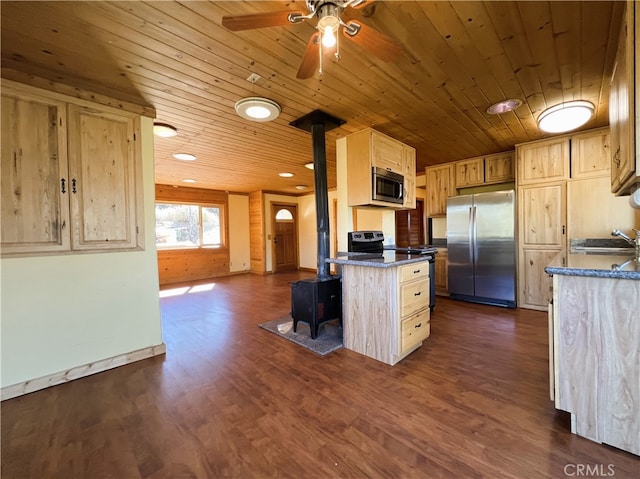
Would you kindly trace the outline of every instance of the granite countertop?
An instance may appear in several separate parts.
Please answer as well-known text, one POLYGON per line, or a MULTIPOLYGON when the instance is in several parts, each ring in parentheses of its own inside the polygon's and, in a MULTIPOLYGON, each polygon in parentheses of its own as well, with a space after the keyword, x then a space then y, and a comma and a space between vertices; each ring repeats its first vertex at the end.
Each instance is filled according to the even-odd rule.
POLYGON ((341 265, 366 266, 381 268, 387 268, 424 261, 431 259, 431 255, 427 254, 419 254, 421 255, 400 253, 390 250, 386 250, 382 254, 354 253, 338 253, 337 257, 325 259, 327 263, 341 265))
POLYGON ((634 259, 634 254, 601 254, 585 252, 573 252, 566 255, 566 264, 563 265, 562 260, 563 254, 559 254, 544 270, 550 274, 558 274, 576 276, 584 276, 640 280, 640 263, 634 259))

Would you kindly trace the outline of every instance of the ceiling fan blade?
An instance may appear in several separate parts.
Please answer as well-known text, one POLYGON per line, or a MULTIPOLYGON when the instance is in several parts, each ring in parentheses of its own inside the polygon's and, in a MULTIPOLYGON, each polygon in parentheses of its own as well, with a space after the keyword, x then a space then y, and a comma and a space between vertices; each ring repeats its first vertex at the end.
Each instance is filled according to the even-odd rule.
POLYGON ((281 26, 288 25, 292 23, 289 19, 290 15, 298 16, 302 16, 302 12, 290 11, 273 12, 241 15, 230 15, 222 17, 222 25, 229 30, 233 31, 237 31, 277 26, 281 26))
POLYGON ((311 35, 306 48, 296 77, 299 79, 306 79, 312 77, 318 69, 319 61, 319 46, 320 34, 316 31, 311 35))
POLYGON ((350 21, 345 28, 342 29, 343 35, 369 52, 377 56, 384 61, 392 61, 396 59, 402 51, 402 45, 395 40, 370 27, 358 22, 350 21))
POLYGON ((369 5, 375 1, 376 0, 362 0, 361 2, 356 4, 352 6, 352 8, 357 9, 361 9, 369 5))

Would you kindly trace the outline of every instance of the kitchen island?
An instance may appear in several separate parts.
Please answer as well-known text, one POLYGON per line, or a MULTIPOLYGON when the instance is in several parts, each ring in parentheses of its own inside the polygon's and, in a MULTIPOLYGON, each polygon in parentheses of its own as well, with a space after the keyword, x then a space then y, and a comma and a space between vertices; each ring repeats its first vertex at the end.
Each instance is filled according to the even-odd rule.
POLYGON ((344 347, 388 364, 393 365, 420 347, 430 333, 430 317, 429 298, 430 294, 429 257, 422 255, 403 254, 392 251, 385 251, 380 254, 347 254, 325 260, 329 263, 339 265, 342 271, 343 293, 343 323, 344 347))
POLYGON ((615 255, 576 253, 559 257, 544 270, 553 276, 553 299, 549 309, 550 385, 551 396, 556 408, 571 413, 571 430, 575 434, 640 455, 640 266, 631 254, 615 255))

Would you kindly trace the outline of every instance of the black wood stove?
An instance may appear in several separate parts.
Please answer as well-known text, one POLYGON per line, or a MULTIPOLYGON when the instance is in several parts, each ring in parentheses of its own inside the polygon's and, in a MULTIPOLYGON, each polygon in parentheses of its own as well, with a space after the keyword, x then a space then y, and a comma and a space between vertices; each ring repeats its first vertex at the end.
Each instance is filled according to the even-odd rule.
POLYGON ((330 275, 329 264, 325 262, 329 254, 329 218, 326 164, 325 131, 341 126, 345 121, 318 110, 316 110, 290 123, 290 125, 311 133, 313 146, 315 199, 316 203, 318 251, 317 277, 292 283, 291 290, 291 315, 293 319, 293 328, 295 333, 299 320, 309 324, 312 340, 317 338, 320 324, 330 320, 338 319, 342 326, 342 288, 341 277, 330 275))

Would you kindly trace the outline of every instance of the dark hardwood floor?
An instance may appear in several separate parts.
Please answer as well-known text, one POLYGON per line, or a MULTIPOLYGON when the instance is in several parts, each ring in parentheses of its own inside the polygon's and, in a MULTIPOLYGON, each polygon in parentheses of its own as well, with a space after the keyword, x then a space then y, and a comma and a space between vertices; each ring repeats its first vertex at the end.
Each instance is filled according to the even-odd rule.
POLYGON ((439 297, 432 319, 432 335, 421 348, 393 368, 345 349, 321 357, 258 327, 259 323, 289 314, 290 282, 313 275, 293 272, 265 276, 243 275, 198 282, 199 287, 174 295, 165 287, 162 301, 163 331, 167 354, 3 402, 1 412, 1 478, 269 478, 549 478, 590 477, 639 478, 640 457, 572 435, 568 415, 555 409, 548 397, 547 319, 544 313, 461 303, 439 297))

